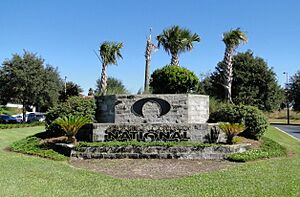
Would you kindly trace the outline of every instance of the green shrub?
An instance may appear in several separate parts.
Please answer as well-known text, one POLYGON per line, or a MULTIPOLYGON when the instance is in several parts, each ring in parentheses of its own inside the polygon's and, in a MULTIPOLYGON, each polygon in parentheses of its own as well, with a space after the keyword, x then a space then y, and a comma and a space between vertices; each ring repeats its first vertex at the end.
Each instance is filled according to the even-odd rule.
POLYGON ((81 127, 91 122, 90 121, 88 118, 80 116, 64 116, 56 119, 53 123, 58 125, 63 129, 66 134, 68 138, 67 142, 74 143, 74 144, 76 143, 76 139, 75 136, 81 127))
POLYGON ((154 94, 158 94, 169 93, 171 94, 186 93, 192 92, 197 90, 199 84, 199 80, 197 76, 191 71, 185 68, 177 66, 169 65, 168 65, 160 69, 155 70, 151 76, 151 80, 150 85, 152 88, 154 94))
POLYGON ((242 134, 242 135, 246 137, 251 138, 257 139, 263 136, 263 135, 267 130, 269 125, 267 119, 262 111, 261 112, 258 108, 251 106, 247 106, 243 105, 239 107, 241 108, 243 114, 243 118, 245 123, 246 129, 242 134))
POLYGON ((54 107, 50 108, 46 114, 46 129, 49 131, 59 131, 63 133, 63 131, 57 126, 59 125, 52 124, 54 120, 55 120, 60 117, 67 116, 78 116, 85 117, 91 122, 93 122, 95 117, 95 111, 96 107, 95 100, 92 98, 72 97, 70 97, 67 101, 59 104, 54 107))
POLYGON ((213 113, 218 110, 221 106, 225 105, 227 104, 219 100, 214 98, 215 97, 209 97, 209 112, 212 113, 213 113))
POLYGON ((252 149, 242 153, 235 153, 230 155, 227 159, 231 161, 243 162, 255 160, 259 159, 275 157, 286 156, 287 154, 287 152, 286 148, 285 148, 276 142, 268 138, 264 137, 263 138, 263 142, 260 148, 258 149, 252 149))
POLYGON ((67 160, 67 157, 58 153, 46 146, 40 144, 40 139, 36 137, 32 136, 31 136, 24 139, 14 142, 10 147, 11 150, 13 151, 22 153, 27 154, 34 155, 55 160, 67 160))
POLYGON ((215 122, 213 123, 220 122, 239 123, 241 123, 243 122, 243 115, 241 110, 239 106, 234 105, 227 103, 220 103, 219 108, 215 110, 216 111, 210 113, 209 120, 207 121, 211 122, 215 122))
POLYGON ((36 121, 36 122, 29 123, 15 124, 0 124, 0 129, 5 129, 20 128, 30 127, 39 126, 43 126, 46 124, 43 122, 36 121))
POLYGON ((242 135, 246 137, 256 139, 260 138, 267 129, 268 127, 268 123, 266 118, 264 114, 257 108, 252 106, 240 105, 226 104, 222 104, 219 109, 214 112, 213 111, 210 115, 209 122, 221 122, 238 123, 242 123, 244 124, 246 128, 244 132, 242 132, 242 135))
POLYGON ((234 137, 240 133, 245 130, 245 126, 243 124, 239 123, 221 123, 219 126, 220 129, 225 133, 227 138, 227 142, 228 144, 232 144, 233 142, 233 137, 234 137))

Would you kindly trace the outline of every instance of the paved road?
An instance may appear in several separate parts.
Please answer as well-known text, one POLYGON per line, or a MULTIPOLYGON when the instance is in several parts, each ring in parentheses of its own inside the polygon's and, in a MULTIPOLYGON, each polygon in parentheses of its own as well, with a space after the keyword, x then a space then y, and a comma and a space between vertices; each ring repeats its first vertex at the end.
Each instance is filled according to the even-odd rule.
POLYGON ((300 139, 300 125, 273 125, 273 126, 278 128, 295 137, 299 139, 300 139))

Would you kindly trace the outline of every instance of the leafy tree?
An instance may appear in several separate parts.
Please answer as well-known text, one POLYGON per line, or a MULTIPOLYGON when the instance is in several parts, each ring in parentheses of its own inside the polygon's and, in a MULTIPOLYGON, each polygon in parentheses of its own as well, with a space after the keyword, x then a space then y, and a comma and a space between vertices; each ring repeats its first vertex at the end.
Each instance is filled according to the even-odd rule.
POLYGON ((23 118, 25 119, 26 108, 32 105, 36 105, 45 107, 49 107, 53 105, 57 102, 58 97, 58 93, 61 87, 61 80, 56 69, 49 65, 44 68, 44 61, 41 57, 37 57, 37 55, 26 51, 25 50, 23 55, 14 54, 12 58, 4 61, 3 65, 0 69, 0 97, 3 104, 10 102, 19 103, 23 105, 23 118))
POLYGON ((223 68, 224 72, 222 72, 223 83, 221 84, 224 86, 225 90, 225 97, 226 101, 228 101, 232 103, 232 91, 233 71, 233 66, 232 68, 233 62, 233 58, 235 50, 239 45, 242 42, 247 42, 247 37, 244 31, 243 33, 238 27, 237 29, 226 32, 223 35, 223 41, 226 45, 224 59, 225 66, 223 68))
POLYGON ((82 88, 77 84, 73 82, 70 81, 66 83, 66 87, 64 87, 64 89, 60 91, 60 95, 59 100, 63 102, 67 100, 70 97, 75 96, 79 96, 81 92, 83 92, 82 88))
POLYGON ((298 71, 295 75, 291 77, 288 92, 289 97, 293 104, 293 109, 297 111, 300 111, 300 71, 298 71))
MULTIPOLYGON (((107 82, 107 89, 106 93, 107 95, 122 94, 128 94, 129 92, 125 87, 121 81, 117 79, 112 77, 108 77, 107 82)), ((98 79, 96 83, 96 94, 101 94, 101 79, 98 79)))
POLYGON ((100 91, 101 89, 101 95, 106 95, 107 91, 107 75, 106 70, 108 65, 111 64, 117 65, 117 59, 122 57, 120 50, 123 46, 123 44, 122 43, 110 42, 106 41, 102 43, 99 50, 101 59, 102 61, 102 65, 101 82, 101 86, 100 91))
MULTIPOLYGON (((232 66, 233 66, 232 98, 233 102, 236 104, 241 104, 252 105, 257 107, 262 110, 271 111, 279 108, 284 99, 284 93, 278 84, 276 79, 276 75, 272 69, 268 68, 267 64, 262 58, 258 57, 254 57, 252 51, 248 51, 244 53, 238 53, 234 58, 232 66)), ((202 81, 202 84, 205 90, 205 93, 218 99, 222 100, 226 99, 226 94, 222 85, 223 81, 222 77, 224 72, 227 72, 224 69, 226 66, 224 62, 219 62, 214 73, 202 81)))
POLYGON ((60 92, 59 94, 60 91, 63 87, 63 82, 60 77, 57 68, 53 68, 52 66, 46 65, 44 76, 44 83, 42 83, 43 87, 38 98, 38 100, 37 104, 40 110, 45 112, 46 111, 51 107, 57 104, 58 99, 59 101, 60 92))
POLYGON ((174 26, 172 27, 164 30, 163 33, 157 36, 158 44, 158 48, 162 45, 165 51, 172 56, 171 61, 171 65, 179 66, 179 59, 178 55, 183 52, 192 50, 193 48, 193 42, 200 42, 200 37, 196 34, 192 34, 190 30, 186 29, 183 29, 178 26, 174 26))
POLYGON ((173 94, 182 93, 187 93, 191 92, 196 91, 198 87, 199 81, 198 77, 192 72, 186 68, 174 66, 172 65, 168 65, 160 69, 155 70, 151 76, 151 80, 150 85, 152 88, 154 94, 158 94, 169 93, 173 94))

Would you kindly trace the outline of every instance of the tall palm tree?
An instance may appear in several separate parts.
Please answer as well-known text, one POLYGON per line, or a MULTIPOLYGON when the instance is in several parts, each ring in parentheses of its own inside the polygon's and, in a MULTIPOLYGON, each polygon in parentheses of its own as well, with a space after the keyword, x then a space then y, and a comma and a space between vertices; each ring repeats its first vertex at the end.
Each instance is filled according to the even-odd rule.
POLYGON ((247 42, 247 38, 246 33, 240 30, 240 28, 237 28, 237 29, 226 32, 223 35, 223 43, 224 41, 226 47, 225 51, 224 60, 223 60, 225 64, 224 73, 223 78, 224 76, 224 82, 223 86, 225 87, 225 99, 230 102, 232 103, 232 97, 231 90, 233 78, 233 58, 235 50, 241 43, 246 42, 247 42))
POLYGON ((108 65, 110 64, 117 65, 117 59, 122 57, 120 50, 123 46, 123 44, 122 43, 110 42, 106 41, 102 43, 99 50, 101 59, 102 61, 101 83, 101 95, 106 95, 107 85, 107 75, 106 70, 108 65))
POLYGON ((200 38, 197 34, 193 34, 187 29, 183 29, 178 26, 174 26, 172 27, 164 30, 163 33, 157 36, 158 44, 159 48, 161 44, 162 45, 165 51, 172 56, 171 61, 171 65, 179 66, 179 56, 178 58, 179 53, 192 50, 193 48, 193 42, 200 42, 200 38))
POLYGON ((151 56, 152 52, 156 50, 156 46, 152 43, 151 38, 151 30, 152 30, 150 27, 150 33, 147 40, 146 44, 145 59, 146 62, 145 67, 145 76, 144 89, 144 93, 149 93, 150 74, 150 68, 151 56))

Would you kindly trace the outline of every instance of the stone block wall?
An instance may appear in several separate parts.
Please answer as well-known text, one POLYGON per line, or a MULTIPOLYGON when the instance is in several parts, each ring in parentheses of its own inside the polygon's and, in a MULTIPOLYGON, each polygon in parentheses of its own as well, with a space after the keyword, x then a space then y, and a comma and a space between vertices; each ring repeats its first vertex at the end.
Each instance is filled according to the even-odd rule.
POLYGON ((239 152, 243 152, 250 148, 250 144, 238 144, 236 145, 224 145, 220 146, 200 147, 190 147, 178 146, 174 147, 152 146, 144 146, 146 147, 138 146, 130 146, 108 147, 80 147, 79 149, 71 151, 71 158, 74 159, 121 159, 125 158, 136 159, 217 159, 219 160, 224 159, 230 154, 239 152))
POLYGON ((140 141, 188 141, 207 142, 207 135, 209 135, 210 129, 208 128, 208 124, 113 124, 111 123, 101 124, 93 124, 93 141, 115 141, 113 140, 122 141, 129 141, 133 140, 140 141))
POLYGON ((97 107, 96 120, 100 123, 132 124, 151 123, 196 123, 201 124, 207 122, 209 115, 209 97, 205 95, 177 94, 159 94, 157 95, 122 95, 106 96, 96 97, 97 103, 97 107))

